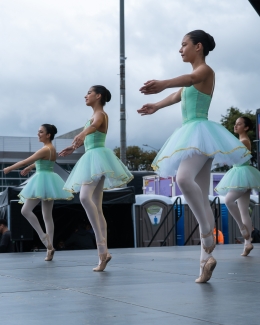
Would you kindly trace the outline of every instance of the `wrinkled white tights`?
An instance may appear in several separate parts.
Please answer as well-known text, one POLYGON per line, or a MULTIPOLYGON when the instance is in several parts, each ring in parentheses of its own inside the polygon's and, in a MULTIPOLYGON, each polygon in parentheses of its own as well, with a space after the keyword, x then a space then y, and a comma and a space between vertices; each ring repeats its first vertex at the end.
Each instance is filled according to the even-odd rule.
MULTIPOLYGON (((36 206, 41 200, 39 199, 27 199, 24 204, 21 211, 22 215, 26 218, 38 234, 40 238, 43 242, 46 248, 48 244, 46 240, 44 241, 43 239, 45 235, 36 216, 33 212, 33 210, 36 206)), ((49 236, 51 242, 53 245, 54 227, 54 226, 52 214, 53 205, 54 201, 43 201, 42 199, 41 206, 42 204, 42 209, 43 219, 45 224, 46 232, 49 236)))
MULTIPOLYGON (((209 201, 208 197, 209 193, 210 176, 212 161, 213 160, 203 155, 196 154, 186 159, 181 162, 176 176, 177 182, 188 204, 195 216, 199 224, 200 229, 200 233, 205 235, 209 233, 213 229, 215 224, 214 217, 209 201)), ((208 247, 212 245, 214 240, 212 236, 201 239, 201 255, 200 260, 207 260, 213 254, 207 254, 203 248, 202 243, 208 247)))
POLYGON ((81 186, 80 195, 80 199, 81 203, 84 208, 94 231, 99 255, 107 252, 107 224, 103 214, 102 207, 103 190, 104 180, 104 176, 98 181, 94 181, 90 184, 81 186))
POLYGON ((237 191, 231 191, 226 195, 225 200, 226 205, 229 211, 237 223, 242 235, 243 235, 247 234, 245 230, 241 230, 242 227, 243 229, 243 224, 247 226, 248 231, 250 234, 250 238, 247 240, 245 240, 245 244, 247 244, 251 243, 252 222, 250 217, 249 210, 250 196, 251 190, 249 190, 245 192, 237 191), (235 201, 237 201, 237 205, 236 203, 235 201))

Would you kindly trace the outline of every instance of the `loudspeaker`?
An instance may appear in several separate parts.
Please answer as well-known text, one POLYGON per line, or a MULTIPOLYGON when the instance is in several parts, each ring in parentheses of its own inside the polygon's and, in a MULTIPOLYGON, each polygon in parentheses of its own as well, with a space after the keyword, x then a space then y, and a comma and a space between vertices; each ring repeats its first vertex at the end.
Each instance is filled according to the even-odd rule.
POLYGON ((34 229, 33 228, 24 216, 22 216, 21 211, 22 205, 18 203, 18 200, 11 200, 10 203, 10 208, 8 224, 9 229, 11 232, 11 237, 13 241, 26 241, 33 240, 34 229))

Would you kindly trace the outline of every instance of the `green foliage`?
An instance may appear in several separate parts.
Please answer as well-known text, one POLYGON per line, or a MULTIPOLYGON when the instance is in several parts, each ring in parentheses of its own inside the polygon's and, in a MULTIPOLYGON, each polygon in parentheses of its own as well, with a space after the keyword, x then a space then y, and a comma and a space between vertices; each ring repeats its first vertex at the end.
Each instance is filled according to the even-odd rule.
MULTIPOLYGON (((227 113, 226 115, 222 115, 222 117, 220 121, 222 125, 234 135, 238 138, 238 135, 234 133, 234 126, 237 119, 242 116, 246 116, 251 119, 253 125, 256 125, 256 114, 249 110, 247 110, 244 112, 240 111, 239 109, 234 107, 229 107, 231 108, 227 109, 227 113)), ((256 139, 256 129, 254 126, 253 130, 248 132, 248 135, 250 139, 252 147, 251 151, 252 155, 252 162, 255 166, 257 162, 256 157, 257 159, 257 151, 256 142, 252 142, 256 139)), ((217 171, 227 171, 230 167, 226 166, 214 170, 217 171)))
MULTIPOLYGON (((155 157, 157 153, 156 151, 145 151, 139 147, 137 146, 128 146, 126 152, 126 158, 127 162, 126 164, 129 170, 141 171, 144 170, 149 171, 153 170, 151 166, 151 164, 155 157)), ((115 147, 114 151, 118 158, 120 158, 120 147, 115 147)))

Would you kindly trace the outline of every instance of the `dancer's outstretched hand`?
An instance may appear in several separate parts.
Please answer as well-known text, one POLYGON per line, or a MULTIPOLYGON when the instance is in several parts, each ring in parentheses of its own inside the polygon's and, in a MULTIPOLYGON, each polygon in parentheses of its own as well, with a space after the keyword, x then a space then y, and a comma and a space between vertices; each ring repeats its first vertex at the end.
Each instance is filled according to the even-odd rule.
POLYGON ((156 94, 166 89, 164 81, 154 80, 150 80, 146 82, 145 81, 144 86, 143 86, 138 90, 142 91, 140 92, 146 95, 152 94, 156 94))
POLYGON ((150 115, 156 112, 158 109, 155 104, 147 104, 143 105, 141 109, 137 110, 138 113, 142 115, 140 116, 146 115, 150 115))
POLYGON ((75 149, 83 145, 86 135, 82 132, 80 133, 76 136, 75 137, 72 143, 72 144, 75 149))
POLYGON ((70 146, 66 148, 61 151, 58 155, 64 157, 69 155, 73 153, 75 149, 73 146, 70 146))
POLYGON ((27 167, 20 172, 20 173, 22 176, 26 176, 31 170, 31 167, 27 166, 29 167, 27 167))
POLYGON ((3 169, 4 174, 7 174, 11 171, 9 167, 7 167, 3 169))

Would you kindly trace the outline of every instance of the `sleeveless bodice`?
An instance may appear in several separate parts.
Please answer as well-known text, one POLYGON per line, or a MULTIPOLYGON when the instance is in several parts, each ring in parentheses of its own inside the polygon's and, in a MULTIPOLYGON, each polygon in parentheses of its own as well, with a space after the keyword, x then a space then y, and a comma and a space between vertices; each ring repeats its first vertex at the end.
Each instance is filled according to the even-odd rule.
POLYGON ((191 87, 184 87, 182 91, 181 98, 182 120, 183 124, 195 120, 207 120, 208 118, 208 112, 212 97, 211 95, 208 95, 201 92, 197 90, 194 86, 189 86, 191 87))
POLYGON ((40 159, 41 160, 37 160, 35 163, 36 168, 36 172, 45 171, 49 172, 53 172, 53 168, 54 168, 55 161, 48 160, 44 160, 40 159))
POLYGON ((233 166, 235 167, 248 166, 250 165, 250 158, 249 160, 242 164, 234 164, 233 166))
MULTIPOLYGON (((95 133, 88 134, 85 138, 84 143, 85 151, 95 148, 101 147, 105 147, 106 133, 105 133, 98 131, 93 132, 95 133)), ((90 120, 86 123, 85 128, 86 128, 91 125, 90 120)))

